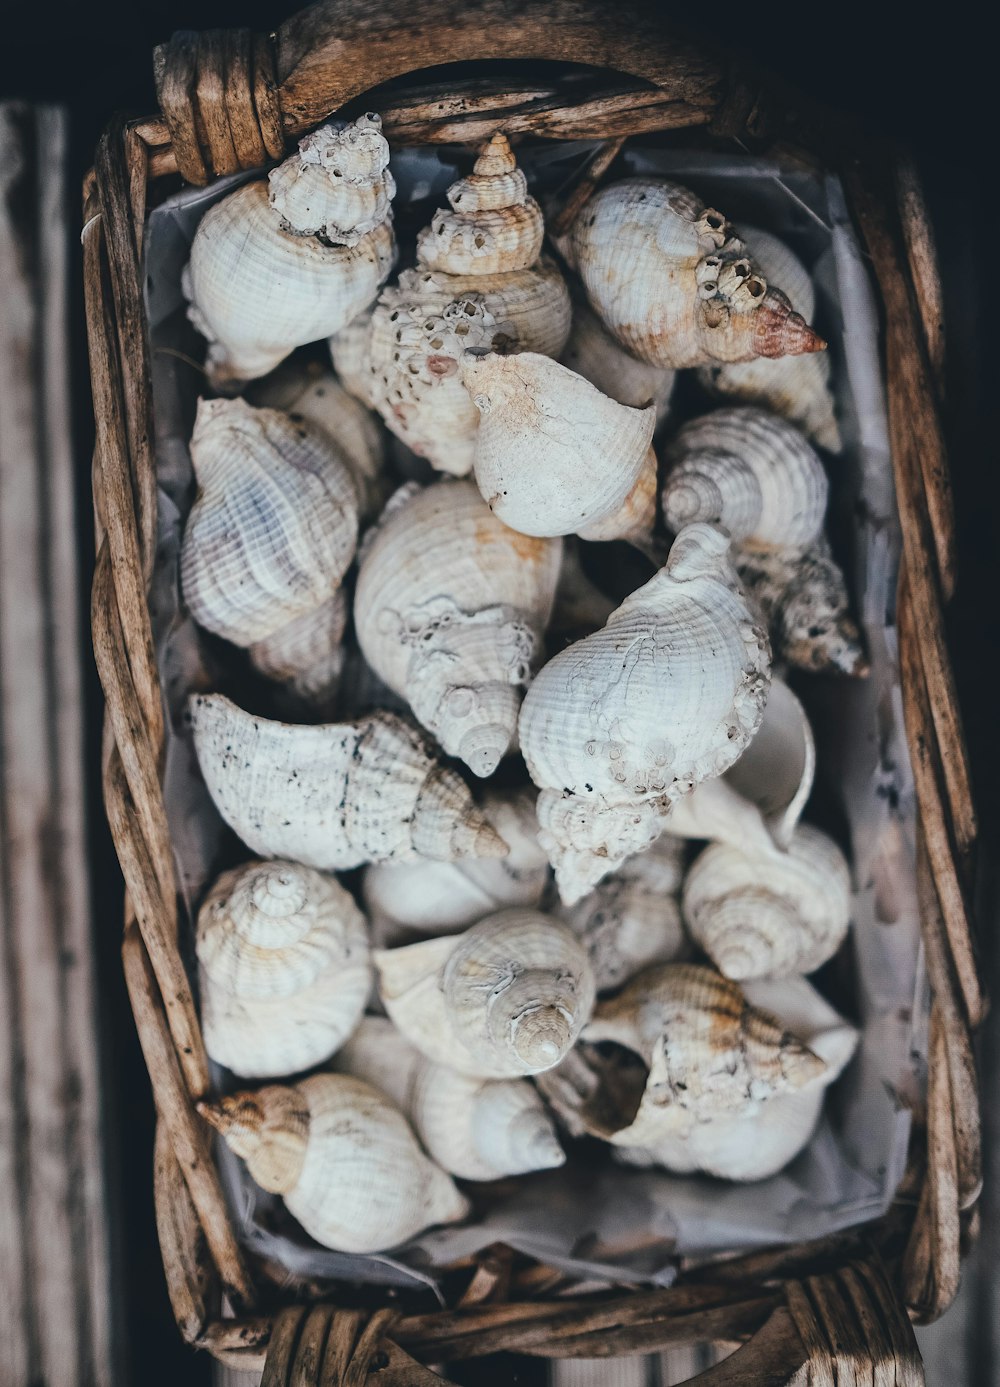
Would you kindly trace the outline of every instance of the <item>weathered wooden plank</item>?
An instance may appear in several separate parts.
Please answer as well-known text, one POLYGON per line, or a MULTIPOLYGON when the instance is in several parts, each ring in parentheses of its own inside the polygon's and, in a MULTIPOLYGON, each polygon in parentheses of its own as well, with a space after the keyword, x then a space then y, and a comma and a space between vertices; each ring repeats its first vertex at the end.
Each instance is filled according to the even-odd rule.
POLYGON ((112 1384, 111 1295, 100 1116, 97 1038, 84 815, 79 579, 75 538, 68 374, 66 156, 67 116, 59 109, 0 104, 0 764, 0 938, 3 948, 0 1038, 0 1381, 62 1387, 112 1384))

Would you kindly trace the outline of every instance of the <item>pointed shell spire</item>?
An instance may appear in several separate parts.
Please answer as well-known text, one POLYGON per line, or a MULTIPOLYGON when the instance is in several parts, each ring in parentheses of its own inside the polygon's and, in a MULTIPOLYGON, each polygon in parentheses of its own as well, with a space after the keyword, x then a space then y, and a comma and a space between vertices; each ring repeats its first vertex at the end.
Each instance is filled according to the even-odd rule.
POLYGON ((322 236, 331 243, 352 246, 387 219, 396 189, 394 179, 388 170, 389 148, 381 133, 381 118, 369 112, 352 123, 330 122, 300 140, 297 153, 268 173, 269 203, 280 217, 282 228, 296 236, 322 236))
POLYGON ((410 722, 390 713, 375 713, 347 723, 302 726, 272 721, 249 714, 221 695, 195 695, 188 703, 196 754, 206 785, 219 813, 251 850, 264 856, 283 856, 323 870, 344 870, 370 861, 412 860, 425 856, 444 861, 463 856, 504 856, 508 848, 474 805, 466 785, 455 773, 441 766, 424 736, 410 722))

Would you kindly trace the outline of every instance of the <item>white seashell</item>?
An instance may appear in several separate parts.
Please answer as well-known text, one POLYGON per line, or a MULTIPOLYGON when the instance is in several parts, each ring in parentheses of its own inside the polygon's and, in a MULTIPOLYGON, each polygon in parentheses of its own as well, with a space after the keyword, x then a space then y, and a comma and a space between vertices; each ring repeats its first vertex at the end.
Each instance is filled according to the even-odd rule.
POLYGON ((668 528, 675 531, 697 520, 723 525, 736 543, 759 547, 812 545, 822 534, 828 499, 828 483, 823 467, 813 448, 796 428, 768 411, 747 406, 719 410, 685 424, 667 449, 668 475, 662 494, 663 514, 668 528))
POLYGON ((222 388, 267 374, 298 346, 332 335, 374 300, 396 257, 389 204, 395 186, 385 166, 388 155, 378 116, 365 115, 351 125, 330 123, 301 140, 298 151, 264 179, 244 184, 210 208, 199 223, 182 283, 192 321, 210 343, 207 367, 214 386, 222 388))
POLYGON ((769 284, 748 256, 733 227, 716 210, 704 207, 695 193, 659 178, 633 177, 605 186, 583 207, 571 231, 571 256, 592 305, 605 326, 630 353, 656 366, 676 368, 815 352, 826 347, 779 288, 769 284))
POLYGON ((328 344, 335 372, 344 389, 355 399, 369 409, 374 408, 372 391, 373 379, 370 363, 369 344, 373 314, 368 310, 364 310, 344 327, 329 337, 328 344))
POLYGON ((722 774, 740 756, 760 726, 769 678, 769 643, 741 596, 727 557, 728 541, 720 530, 701 524, 687 527, 675 542, 665 567, 613 613, 604 629, 558 654, 538 673, 525 698, 519 722, 521 749, 533 781, 541 791, 537 806, 542 842, 553 863, 562 900, 572 905, 601 878, 660 836, 671 804, 704 779, 722 774))
POLYGON ((849 927, 851 906, 849 869, 841 851, 826 834, 809 825, 799 825, 785 853, 758 856, 727 844, 716 843, 703 850, 690 869, 684 885, 683 903, 684 917, 692 936, 725 976, 737 980, 812 972, 833 956, 842 943, 849 927))
POLYGON ((445 936, 374 954, 381 999, 388 1014, 403 1035, 429 1059, 476 1078, 508 1078, 537 1073, 558 1063, 570 1048, 592 1011, 595 980, 585 951, 566 926, 533 910, 509 909, 487 917, 460 936, 445 936))
POLYGON ((332 713, 335 707, 345 656, 342 642, 347 620, 347 600, 342 588, 338 588, 330 599, 250 646, 248 651, 252 665, 265 677, 282 685, 284 696, 278 701, 293 711, 303 706, 317 713, 332 713))
POLYGON ((466 356, 461 363, 461 377, 482 417, 475 447, 475 476, 481 493, 500 520, 522 533, 534 535, 584 534, 588 538, 626 537, 651 530, 655 512, 656 466, 649 453, 656 413, 652 406, 641 410, 618 404, 565 366, 537 353, 524 351, 511 356, 466 356))
POLYGON ((807 1145, 817 1125, 827 1088, 837 1079, 854 1053, 859 1036, 804 978, 790 977, 777 982, 747 982, 743 992, 750 1004, 769 1012, 790 1032, 800 1037, 825 1064, 825 1070, 797 1090, 771 1097, 766 1103, 752 1105, 744 1112, 694 1123, 685 1134, 668 1134, 654 1149, 622 1149, 619 1154, 631 1164, 659 1164, 676 1173, 699 1171, 724 1179, 755 1182, 777 1173, 807 1145))
POLYGON ((571 332, 560 359, 564 365, 587 380, 604 394, 624 405, 642 408, 652 403, 655 407, 657 425, 661 425, 669 411, 669 404, 676 378, 676 371, 652 365, 630 354, 603 327, 600 320, 584 300, 574 301, 571 332))
POLYGON ((201 967, 201 1010, 206 1049, 212 1059, 243 1077, 277 1077, 304 1070, 328 1058, 355 1029, 370 993, 373 976, 365 919, 349 894, 333 878, 290 861, 252 862, 222 874, 208 894, 198 914, 196 948, 201 967))
POLYGON ((355 487, 345 464, 320 429, 275 410, 250 408, 243 400, 200 400, 190 451, 199 490, 185 527, 180 564, 183 598, 197 623, 237 645, 250 646, 327 602, 333 596, 355 553, 358 520, 355 487))
POLYGON ((483 797, 484 814, 510 849, 504 858, 465 858, 452 862, 386 863, 367 867, 362 885, 365 908, 384 942, 406 940, 407 934, 439 935, 456 932, 497 911, 510 906, 539 907, 548 882, 548 859, 538 843, 533 793, 529 790, 509 791, 487 790, 483 797))
MULTIPOLYGON (((708 390, 724 399, 765 406, 800 427, 817 445, 837 453, 842 445, 829 383, 831 366, 827 353, 775 359, 759 358, 748 362, 703 366, 698 369, 698 381, 708 390)), ((815 311, 815 292, 809 272, 784 242, 767 231, 743 225, 740 230, 750 253, 767 281, 780 284, 794 309, 809 322, 815 311)))
POLYGON ((354 610, 356 636, 368 664, 394 691, 407 699, 417 719, 434 734, 446 752, 462 759, 478 776, 491 776, 514 739, 522 692, 540 658, 542 634, 551 612, 561 559, 561 542, 528 538, 506 527, 491 515, 471 481, 442 481, 422 490, 402 489, 366 543, 357 581, 354 610))
POLYGON ((336 1068, 385 1089, 409 1119, 426 1151, 443 1169, 466 1180, 491 1180, 561 1165, 566 1161, 552 1122, 533 1086, 524 1079, 495 1080, 472 1078, 423 1058, 384 1018, 366 1017, 335 1059, 336 1068))
POLYGON ((433 1225, 460 1221, 469 1213, 469 1205, 446 1172, 425 1156, 404 1116, 384 1095, 366 1083, 346 1075, 323 1073, 305 1079, 293 1086, 268 1086, 254 1093, 244 1092, 197 1105, 201 1113, 245 1162, 251 1176, 263 1189, 281 1195, 290 1213, 315 1240, 325 1246, 352 1254, 390 1250, 433 1225))
POLYGON ((207 789, 223 819, 256 854, 288 857, 321 870, 343 870, 371 861, 414 860, 423 856, 445 861, 466 855, 503 856, 507 847, 475 807, 466 786, 455 773, 441 766, 424 736, 412 724, 391 713, 374 713, 351 722, 306 727, 272 721, 245 712, 225 697, 214 695, 194 695, 187 705, 197 757, 207 789))

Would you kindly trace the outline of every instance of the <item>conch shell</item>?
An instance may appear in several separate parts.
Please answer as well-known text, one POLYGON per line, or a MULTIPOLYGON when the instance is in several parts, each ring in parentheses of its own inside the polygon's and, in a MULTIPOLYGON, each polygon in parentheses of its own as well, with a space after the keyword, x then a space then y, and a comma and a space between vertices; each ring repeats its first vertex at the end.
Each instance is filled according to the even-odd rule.
POLYGON ((206 1048, 211 1058, 242 1077, 277 1078, 312 1067, 331 1056, 353 1031, 362 1014, 371 989, 373 974, 365 919, 351 897, 332 877, 290 861, 252 862, 224 873, 213 885, 198 914, 196 948, 201 967, 201 1011, 206 1048))
POLYGON ((267 374, 298 346, 332 335, 373 301, 390 270, 395 256, 390 204, 396 188, 387 167, 389 155, 378 115, 366 114, 352 124, 328 123, 301 140, 297 152, 263 179, 244 184, 210 208, 198 226, 182 282, 192 322, 209 341, 208 371, 215 388, 226 388, 267 374))
POLYGON ((425 737, 410 723, 394 714, 377 712, 351 722, 306 726, 271 721, 248 713, 220 695, 194 695, 188 705, 196 752, 205 784, 221 816, 253 852, 265 857, 282 856, 322 870, 343 870, 373 861, 432 859, 447 860, 463 856, 503 856, 508 848, 474 805, 465 783, 452 771, 442 767, 425 737))
POLYGON ((536 911, 514 908, 491 915, 458 936, 444 936, 373 954, 383 1006, 401 1033, 429 1059, 475 1078, 511 1078, 540 1072, 560 1062, 590 1016, 595 994, 594 976, 584 949, 566 926, 536 911))
POLYGON ((441 481, 423 490, 410 482, 391 498, 375 533, 367 538, 357 581, 354 614, 358 642, 369 665, 394 691, 407 699, 417 719, 435 736, 447 753, 461 758, 478 777, 491 776, 514 739, 522 692, 540 658, 542 635, 551 612, 561 559, 559 540, 527 538, 506 527, 490 513, 471 481, 441 481))
POLYGON ((475 482, 496 517, 523 534, 552 536, 574 533, 593 540, 647 536, 653 528, 656 506, 656 459, 650 445, 655 424, 655 408, 636 409, 617 403, 567 367, 536 353, 524 351, 511 356, 467 355, 461 363, 461 377, 482 417, 475 448, 475 482))
POLYGON ((483 797, 483 809, 487 819, 510 849, 505 858, 464 858, 451 862, 420 861, 409 863, 376 864, 366 868, 362 884, 364 904, 377 939, 386 945, 411 939, 414 934, 435 935, 455 933, 493 913, 511 906, 538 907, 548 884, 548 860, 538 841, 533 792, 527 790, 511 791, 487 790, 483 797))
POLYGON ((250 647, 332 599, 355 553, 358 523, 355 488, 348 469, 328 438, 316 427, 272 409, 253 409, 241 400, 200 400, 190 450, 199 491, 185 527, 180 564, 183 597, 197 623, 238 646, 250 647))
POLYGON ((473 1078, 426 1059, 384 1018, 366 1017, 335 1059, 336 1071, 351 1074, 385 1091, 406 1115, 429 1156, 446 1171, 465 1180, 492 1180, 562 1165, 566 1160, 551 1119, 533 1086, 525 1079, 494 1080, 473 1078))
POLYGON ((839 1076, 854 1053, 859 1035, 803 977, 789 977, 780 981, 747 983, 743 989, 747 1002, 772 1014, 785 1029, 800 1037, 826 1066, 821 1073, 798 1089, 772 1097, 766 1103, 751 1103, 745 1111, 692 1124, 684 1134, 668 1134, 652 1149, 620 1149, 620 1158, 636 1165, 659 1164, 676 1173, 700 1171, 718 1178, 741 1181, 758 1181, 777 1173, 808 1144, 818 1121, 827 1089, 839 1076))
POLYGON ((726 219, 687 189, 657 177, 630 177, 603 188, 584 206, 571 229, 570 254, 592 305, 605 326, 630 353, 658 367, 686 368, 716 361, 733 362, 817 352, 826 346, 778 288, 770 285, 747 255, 743 243, 726 219))
POLYGON ((537 805, 541 842, 551 856, 562 901, 573 905, 600 879, 661 835, 671 804, 703 780, 723 773, 740 757, 760 726, 769 680, 769 647, 765 631, 757 625, 741 594, 727 556, 728 540, 723 532, 704 523, 686 527, 676 539, 665 567, 615 611, 604 628, 560 653, 544 666, 528 690, 519 721, 520 746, 532 779, 541 791, 537 805))
POLYGON ((245 1163, 254 1181, 267 1191, 281 1195, 289 1211, 317 1243, 347 1253, 373 1253, 397 1247, 430 1226, 460 1221, 469 1213, 469 1205, 448 1174, 422 1152, 405 1117, 380 1091, 348 1075, 321 1073, 291 1086, 267 1086, 254 1093, 242 1092, 198 1105, 201 1113, 245 1163))
MULTIPOLYGON (((723 399, 764 406, 795 424, 819 446, 836 453, 842 446, 830 385, 831 361, 826 353, 773 359, 759 358, 749 362, 704 366, 698 369, 698 379, 704 388, 723 399)), ((809 322, 815 311, 815 293, 810 274, 786 244, 777 237, 758 228, 743 226, 741 232, 752 256, 767 280, 781 285, 793 308, 809 322)))
POLYGON ((810 973, 834 956, 849 928, 851 904, 849 868, 840 850, 826 834, 809 825, 799 825, 785 853, 758 856, 727 844, 712 844, 699 855, 684 881, 683 915, 692 936, 725 976, 736 980, 810 973))
POLYGON ((637 408, 643 408, 652 403, 656 412, 656 420, 658 427, 667 416, 676 377, 676 371, 647 363, 630 354, 604 328, 599 319, 583 298, 574 301, 571 333, 560 358, 562 364, 587 380, 603 393, 619 403, 637 408))
POLYGON ((544 228, 541 210, 531 196, 505 136, 498 131, 482 150, 470 176, 459 180, 447 191, 452 210, 439 210, 417 241, 417 268, 401 272, 398 285, 385 291, 373 313, 368 347, 369 399, 395 434, 438 469, 461 477, 471 471, 478 416, 458 377, 458 358, 466 351, 533 351, 555 356, 562 350, 570 329, 571 311, 568 291, 557 265, 540 256, 544 228))

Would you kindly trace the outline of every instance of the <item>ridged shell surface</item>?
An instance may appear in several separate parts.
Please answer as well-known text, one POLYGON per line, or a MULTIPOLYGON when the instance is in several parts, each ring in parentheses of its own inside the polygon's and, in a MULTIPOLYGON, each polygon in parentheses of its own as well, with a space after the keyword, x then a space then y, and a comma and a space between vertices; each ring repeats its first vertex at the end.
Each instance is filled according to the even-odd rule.
POLYGON ((279 1077, 309 1068, 332 1055, 358 1023, 371 989, 373 975, 365 920, 352 898, 333 878, 291 861, 253 862, 224 873, 213 886, 199 912, 196 945, 201 968, 201 1014, 207 1052, 211 1058, 243 1077, 279 1077))
POLYGON ((657 425, 661 424, 669 411, 669 404, 676 378, 676 371, 651 365, 630 354, 604 328, 596 315, 583 299, 574 302, 571 332, 560 359, 563 364, 587 380, 603 393, 619 403, 641 409, 652 403, 655 407, 657 425))
POLYGON ((389 148, 381 132, 381 120, 377 115, 365 114, 353 123, 330 122, 300 140, 297 152, 268 174, 269 203, 280 216, 283 228, 298 236, 321 236, 335 244, 353 245, 387 219, 396 189, 392 174, 388 171, 389 148))
POLYGON ((724 533, 700 523, 686 528, 675 542, 665 567, 613 613, 604 629, 559 653, 541 670, 528 691, 519 720, 520 744, 531 778, 539 788, 540 839, 554 865, 562 900, 572 905, 600 879, 661 834, 670 805, 704 779, 722 774, 741 755, 761 724, 771 664, 766 634, 755 622, 735 581, 724 533))
POLYGON ((187 706, 203 780, 221 816, 251 850, 265 857, 284 856, 323 870, 343 870, 373 861, 414 860, 424 856, 447 861, 465 855, 502 856, 507 847, 475 807, 465 783, 453 772, 442 767, 426 738, 409 722, 391 713, 375 713, 348 723, 303 726, 273 721, 250 714, 220 695, 194 695, 187 706))
POLYGON ((250 408, 241 400, 201 400, 190 449, 199 491, 185 527, 180 562, 183 597, 197 623, 237 645, 250 646, 331 599, 354 555, 358 525, 355 487, 345 464, 320 429, 275 410, 250 408))
POLYGON ((490 776, 515 737, 522 691, 541 658, 542 637, 551 611, 561 562, 561 541, 529 538, 510 529, 493 516, 472 482, 455 480, 397 494, 364 551, 355 594, 355 629, 364 656, 377 675, 408 701, 415 715, 450 754, 461 758, 478 776, 490 776))
POLYGON ((279 701, 295 708, 301 706, 320 713, 334 709, 345 656, 343 641, 347 618, 347 599, 342 588, 338 588, 331 598, 312 610, 284 625, 249 647, 250 662, 265 677, 282 685, 286 696, 279 701))

